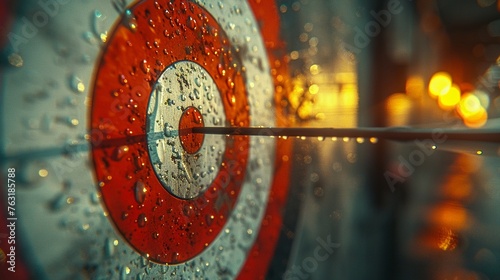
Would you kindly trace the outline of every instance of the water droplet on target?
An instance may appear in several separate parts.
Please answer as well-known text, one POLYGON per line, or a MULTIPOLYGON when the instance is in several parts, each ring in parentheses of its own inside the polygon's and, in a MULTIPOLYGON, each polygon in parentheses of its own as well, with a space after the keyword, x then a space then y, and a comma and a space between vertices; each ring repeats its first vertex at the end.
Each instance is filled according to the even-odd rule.
POLYGON ((8 60, 9 64, 15 67, 22 67, 24 62, 23 61, 22 57, 19 54, 13 53, 8 56, 8 60))
POLYGON ((214 216, 212 215, 208 215, 207 213, 206 218, 206 222, 209 227, 212 223, 214 219, 214 216))
POLYGON ((233 81, 229 76, 226 81, 228 86, 230 89, 234 89, 235 85, 233 81))
POLYGON ((74 74, 70 76, 70 88, 76 93, 80 93, 84 92, 85 88, 85 86, 81 79, 76 76, 74 74))
POLYGON ((52 210, 57 211, 58 211, 63 209, 71 203, 68 202, 71 202, 69 197, 65 194, 60 194, 51 202, 51 206, 52 210))
POLYGON ((195 88, 193 91, 194 95, 195 95, 196 99, 200 99, 200 95, 199 90, 195 88))
POLYGON ((150 66, 148 64, 147 59, 146 61, 145 59, 141 61, 140 66, 141 70, 146 74, 150 72, 150 66))
POLYGON ((103 24, 106 19, 106 17, 99 10, 95 10, 93 14, 92 28, 93 32, 98 39, 104 44, 107 40, 107 33, 106 29, 102 26, 105 24, 103 24))
POLYGON ((218 64, 217 67, 218 72, 221 76, 225 76, 226 74, 226 70, 225 70, 223 65, 222 64, 218 64))
POLYGON ((126 85, 128 82, 127 77, 126 79, 125 75, 121 74, 119 76, 119 81, 122 85, 126 85))
POLYGON ((136 201, 140 204, 143 204, 146 196, 147 190, 146 186, 145 185, 142 181, 137 181, 135 185, 135 197, 136 201))
POLYGON ((148 24, 153 28, 155 28, 155 25, 153 20, 152 19, 148 19, 148 24))
POLYGON ((107 238, 104 245, 104 250, 106 257, 111 257, 115 252, 115 245, 113 243, 113 239, 109 238, 107 238))
POLYGON ((121 280, 126 280, 131 271, 129 267, 128 266, 124 266, 121 268, 120 279, 121 280))
POLYGON ((131 10, 129 10, 127 9, 124 14, 123 21, 124 25, 128 27, 131 31, 135 32, 137 30, 138 24, 137 26, 137 21, 131 10))
POLYGON ((126 6, 126 1, 124 0, 112 0, 112 4, 115 10, 120 14, 123 12, 126 6))
POLYGON ((137 219, 137 223, 139 227, 144 227, 146 225, 147 219, 146 215, 143 213, 139 215, 137 219))
POLYGON ((190 29, 195 30, 197 29, 197 23, 195 19, 190 16, 189 16, 187 20, 187 25, 190 29))
POLYGON ((233 91, 227 91, 226 96, 227 99, 230 105, 233 106, 236 104, 236 97, 233 91))
POLYGON ((199 77, 196 77, 194 81, 195 81, 196 86, 201 87, 201 85, 202 85, 199 77))
POLYGON ((123 145, 123 146, 116 147, 113 153, 112 159, 116 161, 118 161, 122 159, 128 152, 129 151, 129 147, 127 145, 123 145))

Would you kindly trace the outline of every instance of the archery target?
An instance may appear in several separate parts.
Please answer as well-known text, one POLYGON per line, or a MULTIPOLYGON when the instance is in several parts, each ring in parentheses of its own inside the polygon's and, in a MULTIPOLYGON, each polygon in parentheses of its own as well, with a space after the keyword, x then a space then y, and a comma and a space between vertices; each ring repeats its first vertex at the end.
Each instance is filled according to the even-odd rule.
MULTIPOLYGON (((28 261, 42 275, 55 279, 69 278, 85 275, 96 277, 167 277, 222 278, 238 276, 257 238, 266 209, 272 184, 276 151, 274 139, 207 135, 182 134, 183 128, 195 125, 216 126, 275 126, 274 85, 265 45, 259 31, 259 26, 248 2, 241 1, 144 1, 129 3, 118 1, 54 1, 54 15, 28 40, 14 46, 11 52, 23 60, 22 66, 4 70, 2 105, 3 116, 5 165, 16 166, 22 178, 18 192, 21 239, 29 250, 28 261)), ((24 20, 14 23, 13 33, 22 34, 27 30, 24 20)))

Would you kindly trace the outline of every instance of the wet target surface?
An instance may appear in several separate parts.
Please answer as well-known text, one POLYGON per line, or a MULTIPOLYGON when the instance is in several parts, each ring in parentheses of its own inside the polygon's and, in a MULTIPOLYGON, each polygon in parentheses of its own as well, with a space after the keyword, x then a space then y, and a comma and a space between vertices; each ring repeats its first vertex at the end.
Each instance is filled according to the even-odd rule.
POLYGON ((0 188, 0 218, 0 279, 306 279, 499 279, 500 225, 496 216, 500 202, 500 169, 498 141, 500 106, 498 43, 500 8, 495 1, 418 1, 338 1, 143 0, 5 0, 0 2, 0 188), (262 132, 267 137, 212 135, 208 134, 235 129, 231 133, 262 132), (357 46, 360 36, 370 37, 363 47, 357 46), (403 137, 421 131, 416 142, 403 137), (436 139, 437 126, 445 128, 442 138, 436 139), (5 270, 15 261, 15 274, 5 270), (326 135, 325 131, 344 131, 337 135, 326 135), (376 37, 368 29, 379 26, 376 37))
POLYGON ((164 5, 151 1, 138 4, 126 12, 131 14, 116 28, 108 43, 96 76, 92 114, 92 130, 102 133, 103 144, 93 144, 93 155, 96 172, 103 198, 112 219, 127 240, 140 252, 156 262, 173 264, 186 261, 197 255, 212 243, 230 216, 244 180, 249 150, 249 138, 244 136, 226 137, 207 137, 205 144, 199 139, 186 139, 195 135, 178 135, 185 124, 186 118, 198 116, 200 123, 202 116, 211 125, 229 125, 248 126, 250 119, 241 62, 232 56, 237 51, 230 45, 228 37, 209 13, 194 3, 184 2, 170 2, 164 5), (126 145, 116 146, 115 141, 125 141, 126 145), (198 144, 201 151, 195 149, 198 144))
MULTIPOLYGON (((6 89, 19 88, 19 79, 30 77, 26 71, 36 73, 24 89, 37 86, 51 95, 58 109, 54 114, 33 108, 50 100, 40 96, 19 98, 10 95, 6 97, 13 108, 27 108, 17 114, 33 128, 27 132, 32 134, 16 144, 7 139, 5 150, 13 164, 24 170, 23 184, 35 187, 19 194, 26 202, 19 206, 21 213, 30 213, 33 222, 21 222, 27 234, 22 238, 32 246, 33 252, 27 256, 28 261, 37 264, 42 274, 57 278, 66 278, 84 274, 96 277, 132 276, 221 278, 265 276, 279 234, 281 211, 287 194, 287 180, 275 180, 275 171, 287 175, 288 165, 281 159, 289 151, 289 144, 277 148, 277 139, 236 136, 192 134, 189 128, 204 126, 274 126, 280 123, 275 105, 276 70, 274 63, 279 46, 277 10, 273 3, 227 1, 215 3, 200 1, 144 1, 128 3, 121 1, 90 3, 83 1, 58 6, 62 15, 48 25, 48 30, 59 30, 64 20, 76 23, 56 37, 38 36, 21 48, 25 65, 19 71, 6 73, 6 89), (53 266, 64 259, 63 252, 81 252, 69 260, 64 270, 53 266), (58 243, 50 253, 42 256, 47 244, 52 244, 57 238, 58 243), (45 169, 47 181, 30 173, 45 169), (45 42, 55 43, 35 51, 34 46, 45 42), (39 233, 40 222, 47 224, 47 230, 39 233), (89 21, 90 29, 77 23, 89 21), (73 16, 77 9, 83 15, 73 16), (42 53, 54 53, 49 58, 42 53)), ((8 120, 15 136, 15 121, 8 120)), ((14 29, 22 31, 24 27, 19 23, 14 29)))

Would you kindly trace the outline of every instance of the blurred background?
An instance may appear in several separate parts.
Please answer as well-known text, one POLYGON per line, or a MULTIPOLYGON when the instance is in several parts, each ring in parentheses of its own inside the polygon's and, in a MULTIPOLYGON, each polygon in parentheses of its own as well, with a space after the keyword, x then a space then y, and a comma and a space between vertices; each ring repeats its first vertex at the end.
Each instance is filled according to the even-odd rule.
MULTIPOLYGON (((279 271, 279 261, 275 261, 273 278, 285 271, 292 271, 293 266, 308 269, 307 256, 313 256, 318 237, 330 236, 341 245, 326 262, 318 262, 317 271, 301 275, 296 271, 290 274, 311 279, 500 279, 499 260, 499 200, 500 164, 498 144, 490 144, 479 141, 472 143, 432 142, 427 154, 418 142, 406 143, 389 142, 374 138, 366 139, 320 139, 295 140, 293 181, 291 199, 296 201, 289 204, 289 246, 282 246, 285 261, 279 271)), ((498 128, 499 104, 499 71, 497 63, 500 53, 498 32, 500 2, 475 0, 452 1, 444 0, 401 1, 279 1, 283 28, 282 33, 287 42, 293 87, 288 103, 292 107, 297 126, 330 127, 363 127, 406 126, 428 128, 470 128, 473 135, 475 128, 498 128)))
MULTIPOLYGON (((276 3, 279 11, 282 37, 286 44, 290 92, 279 103, 286 111, 290 126, 347 128, 392 126, 435 129, 437 137, 419 142, 391 142, 375 138, 289 138, 293 145, 290 185, 280 237, 265 279, 402 279, 471 280, 500 279, 500 148, 498 143, 448 141, 439 129, 477 129, 488 128, 500 130, 500 64, 500 0, 312 0, 280 1, 276 3), (326 255, 318 255, 317 248, 324 248, 326 255), (325 243, 333 244, 330 250, 325 248, 325 243)), ((14 18, 23 16, 29 8, 20 2, 4 1, 0 9, 2 38, 6 38, 14 18)), ((92 197, 96 194, 82 191, 70 183, 71 176, 78 176, 78 172, 66 173, 65 197, 46 195, 52 208, 73 203, 70 198, 92 197)), ((44 162, 37 161, 23 166, 26 182, 34 184, 46 176, 44 162)), ((23 66, 23 58, 5 47, 2 57, 2 68, 12 70, 23 66)), ((85 212, 56 211, 63 221, 60 230, 68 230, 85 212)), ((98 278, 100 264, 89 261, 84 273, 76 272, 81 279, 98 278)), ((133 277, 123 273, 122 258, 108 258, 116 272, 105 275, 133 277)), ((27 261, 26 271, 44 270, 35 262, 27 261)), ((28 96, 27 102, 44 98, 44 90, 28 96)), ((70 60, 72 48, 54 48, 70 60)), ((25 253, 41 258, 44 253, 25 247, 25 253)), ((28 129, 43 128, 45 122, 33 124, 27 121, 28 129)), ((73 100, 67 99, 63 110, 71 110, 73 100)), ((67 264, 59 263, 64 268, 79 265, 69 259, 67 264)), ((105 228, 102 234, 112 236, 113 228, 105 228)), ((11 117, 2 114, 3 128, 11 117)), ((0 136, 4 143, 8 132, 2 129, 0 136)), ((128 1, 111 1, 117 5, 127 5, 128 1)), ((99 205, 95 202, 89 211, 98 211, 99 205)), ((71 126, 74 119, 59 119, 71 126)), ((141 273, 139 279, 157 276, 141 273)), ((95 57, 82 57, 91 64, 95 57)), ((83 244, 90 247, 89 254, 96 250, 93 245, 83 244)), ((162 277, 164 273, 158 269, 153 271, 162 277)), ((62 18, 61 25, 71 18, 62 18)))

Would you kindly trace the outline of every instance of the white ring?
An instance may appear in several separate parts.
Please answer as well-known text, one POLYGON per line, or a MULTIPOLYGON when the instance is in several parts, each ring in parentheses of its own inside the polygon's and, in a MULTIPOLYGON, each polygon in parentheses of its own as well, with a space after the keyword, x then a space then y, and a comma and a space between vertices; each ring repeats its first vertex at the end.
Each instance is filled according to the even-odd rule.
POLYGON ((177 131, 181 115, 186 108, 192 106, 199 110, 203 117, 205 126, 226 126, 226 121, 224 109, 220 94, 215 83, 206 70, 194 62, 180 61, 171 65, 161 74, 153 91, 150 96, 148 106, 148 121, 147 128, 148 148, 151 162, 157 176, 164 188, 172 194, 183 199, 189 199, 194 198, 203 193, 214 180, 219 170, 225 148, 225 137, 220 135, 213 135, 206 137, 201 149, 194 154, 187 153, 182 146, 177 131))
MULTIPOLYGON (((151 277, 209 279, 236 277, 242 266, 259 230, 266 206, 273 176, 275 148, 273 139, 252 137, 245 181, 234 209, 224 228, 208 248, 190 261, 172 266, 154 264, 136 253, 116 232, 99 202, 95 179, 89 166, 87 124, 89 96, 94 68, 108 31, 120 16, 116 9, 122 1, 107 1, 60 1, 52 1, 59 6, 57 12, 49 18, 49 22, 20 45, 17 52, 24 62, 21 68, 4 70, 2 113, 4 130, 8 132, 2 148, 6 154, 20 154, 33 150, 56 151, 47 159, 24 159, 27 165, 47 168, 49 176, 29 183, 19 183, 18 195, 19 235, 25 248, 32 248, 26 255, 30 263, 37 267, 37 271, 52 279, 78 278, 85 268, 91 268, 93 278, 108 278, 151 277), (61 149, 71 153, 56 154, 61 149)), ((273 93, 274 89, 266 50, 250 7, 246 1, 222 0, 215 3, 208 1, 195 1, 209 11, 228 36, 243 65, 250 110, 251 126, 274 126, 273 93)), ((19 18, 11 31, 22 36, 27 29, 25 20, 19 18)), ((34 12, 44 10, 33 0, 31 4, 24 4, 34 12)), ((21 164, 20 170, 33 170, 21 164)))

